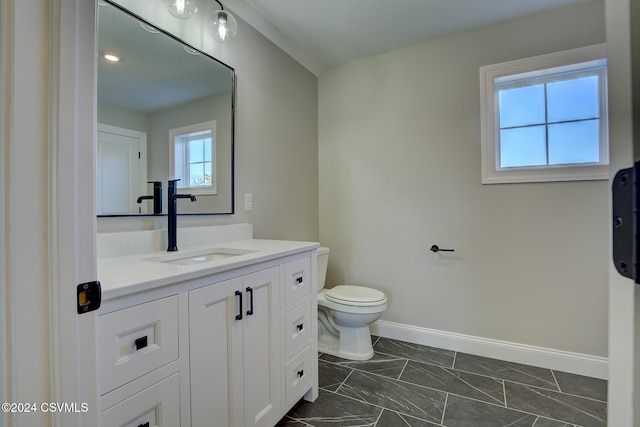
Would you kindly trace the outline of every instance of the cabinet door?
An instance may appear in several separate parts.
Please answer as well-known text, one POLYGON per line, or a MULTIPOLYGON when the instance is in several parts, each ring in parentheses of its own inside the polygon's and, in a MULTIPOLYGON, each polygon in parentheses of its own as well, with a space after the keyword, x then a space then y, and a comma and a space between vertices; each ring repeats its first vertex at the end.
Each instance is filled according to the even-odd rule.
POLYGON ((245 426, 270 427, 277 422, 281 408, 281 371, 280 294, 279 268, 275 267, 248 275, 243 277, 243 283, 246 294, 246 303, 243 329, 244 363, 244 380, 245 426))
POLYGON ((189 325, 191 377, 191 418, 193 427, 240 427, 244 425, 242 386, 242 335, 243 321, 235 318, 245 315, 245 306, 241 306, 240 299, 246 302, 243 296, 243 283, 241 277, 203 287, 189 292, 189 325))

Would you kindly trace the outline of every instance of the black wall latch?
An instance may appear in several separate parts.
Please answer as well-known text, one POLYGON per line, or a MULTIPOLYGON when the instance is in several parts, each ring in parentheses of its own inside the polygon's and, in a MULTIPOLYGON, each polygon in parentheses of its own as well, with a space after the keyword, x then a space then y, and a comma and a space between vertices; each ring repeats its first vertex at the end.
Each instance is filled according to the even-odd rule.
POLYGON ((96 310, 101 306, 101 286, 99 281, 93 281, 80 284, 77 287, 77 309, 78 315, 96 310))
POLYGON ((618 272, 622 275, 631 279, 638 283, 639 278, 637 272, 638 241, 637 237, 638 229, 638 171, 640 167, 640 162, 636 162, 634 167, 620 170, 615 175, 612 186, 612 219, 613 261, 618 272))

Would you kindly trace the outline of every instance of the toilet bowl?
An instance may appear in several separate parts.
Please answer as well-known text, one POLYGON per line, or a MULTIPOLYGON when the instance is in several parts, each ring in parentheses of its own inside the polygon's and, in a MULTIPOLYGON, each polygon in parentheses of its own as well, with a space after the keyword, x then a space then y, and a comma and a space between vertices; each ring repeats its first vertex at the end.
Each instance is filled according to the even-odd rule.
POLYGON ((387 308, 387 297, 380 291, 363 286, 339 285, 329 289, 325 289, 326 270, 328 263, 329 249, 321 246, 318 250, 318 318, 318 348, 320 352, 351 360, 369 360, 373 355, 373 351, 369 325, 377 320, 387 308))

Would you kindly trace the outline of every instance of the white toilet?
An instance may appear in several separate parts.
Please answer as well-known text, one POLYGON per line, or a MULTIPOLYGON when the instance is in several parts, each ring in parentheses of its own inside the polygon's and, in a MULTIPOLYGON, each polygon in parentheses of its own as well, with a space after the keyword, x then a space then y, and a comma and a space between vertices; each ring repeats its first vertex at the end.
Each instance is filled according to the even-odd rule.
POLYGON ((362 286, 340 285, 330 289, 324 289, 329 255, 329 249, 321 246, 318 250, 318 324, 318 348, 320 352, 351 360, 367 360, 373 357, 373 351, 369 325, 378 319, 387 308, 387 298, 383 292, 362 286))

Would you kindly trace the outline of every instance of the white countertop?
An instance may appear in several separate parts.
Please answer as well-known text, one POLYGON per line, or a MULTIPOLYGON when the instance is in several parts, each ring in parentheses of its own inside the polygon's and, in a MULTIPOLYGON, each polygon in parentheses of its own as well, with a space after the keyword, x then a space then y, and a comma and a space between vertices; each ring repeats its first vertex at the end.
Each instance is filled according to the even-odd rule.
POLYGON ((209 275, 214 274, 297 253, 318 248, 320 243, 314 242, 250 239, 220 243, 212 245, 196 247, 191 247, 187 250, 176 252, 154 252, 99 259, 97 264, 98 278, 101 284, 103 300, 119 297, 209 275), (178 265, 149 260, 149 258, 182 256, 187 258, 190 254, 213 248, 225 248, 247 250, 252 252, 218 260, 189 265, 178 265))

